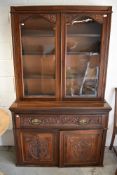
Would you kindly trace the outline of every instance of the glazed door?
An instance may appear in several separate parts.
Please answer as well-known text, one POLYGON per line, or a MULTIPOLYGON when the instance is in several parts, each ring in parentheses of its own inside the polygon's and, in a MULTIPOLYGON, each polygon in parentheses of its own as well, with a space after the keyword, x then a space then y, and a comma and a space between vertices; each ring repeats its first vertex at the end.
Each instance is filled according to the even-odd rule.
POLYGON ((62 17, 62 44, 63 42, 62 50, 62 54, 63 68, 62 66, 63 73, 62 81, 63 87, 63 98, 68 99, 80 99, 89 98, 89 99, 100 98, 104 95, 103 90, 102 83, 105 77, 104 67, 106 63, 104 63, 105 57, 103 53, 105 53, 106 49, 104 41, 107 37, 106 35, 107 15, 106 16, 102 15, 80 14, 64 14, 62 17))
POLYGON ((61 131, 60 134, 60 165, 63 166, 77 166, 92 165, 97 165, 100 163, 101 157, 102 141, 103 135, 103 131, 101 130, 79 130, 75 131, 61 131))
POLYGON ((104 95, 106 75, 107 63, 107 54, 109 34, 108 23, 109 25, 109 15, 93 14, 67 13, 69 14, 59 13, 47 13, 27 14, 18 15, 18 14, 12 15, 12 27, 13 33, 17 33, 13 36, 14 50, 14 61, 15 65, 16 87, 17 99, 21 100, 25 98, 37 98, 41 100, 61 100, 98 99, 103 99, 104 95))
POLYGON ((18 140, 16 141, 18 145, 17 159, 17 163, 20 164, 26 164, 42 166, 57 166, 58 164, 58 151, 57 153, 58 147, 58 137, 56 132, 38 132, 34 130, 22 130, 18 129, 16 132, 17 138, 18 140))
POLYGON ((60 35, 60 20, 60 16, 55 14, 29 14, 24 15, 15 15, 13 22, 14 22, 13 29, 17 30, 17 36, 15 36, 15 43, 17 43, 17 47, 15 44, 17 54, 15 53, 17 58, 15 61, 18 66, 16 68, 16 74, 17 78, 16 79, 17 91, 19 98, 31 98, 48 99, 52 100, 60 98, 59 97, 59 86, 60 82, 59 61, 58 63, 59 55, 59 51, 60 43, 59 45, 60 35))

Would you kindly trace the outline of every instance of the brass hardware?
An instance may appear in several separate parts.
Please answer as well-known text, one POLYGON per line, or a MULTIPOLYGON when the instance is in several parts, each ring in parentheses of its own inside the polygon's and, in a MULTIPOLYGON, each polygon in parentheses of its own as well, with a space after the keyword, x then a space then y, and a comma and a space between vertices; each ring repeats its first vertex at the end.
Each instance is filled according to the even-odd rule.
POLYGON ((88 123, 89 122, 85 119, 81 119, 83 120, 79 120, 79 124, 81 125, 84 125, 88 123))
POLYGON ((39 119, 35 119, 37 118, 31 120, 31 124, 35 125, 39 125, 43 122, 39 119))
POLYGON ((107 16, 107 14, 104 14, 103 17, 106 18, 107 16))

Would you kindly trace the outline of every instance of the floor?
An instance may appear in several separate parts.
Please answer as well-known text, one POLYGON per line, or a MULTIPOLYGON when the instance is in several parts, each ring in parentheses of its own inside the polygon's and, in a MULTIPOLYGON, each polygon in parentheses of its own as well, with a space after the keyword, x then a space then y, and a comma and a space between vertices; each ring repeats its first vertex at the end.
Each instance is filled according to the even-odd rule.
POLYGON ((14 148, 12 147, 0 147, 0 173, 1 171, 0 175, 37 175, 114 175, 115 170, 117 166, 117 158, 113 152, 113 151, 108 150, 108 148, 105 149, 104 166, 105 167, 91 167, 73 168, 59 168, 55 167, 53 168, 49 168, 43 167, 45 168, 39 167, 16 167, 15 164, 15 157, 14 148))

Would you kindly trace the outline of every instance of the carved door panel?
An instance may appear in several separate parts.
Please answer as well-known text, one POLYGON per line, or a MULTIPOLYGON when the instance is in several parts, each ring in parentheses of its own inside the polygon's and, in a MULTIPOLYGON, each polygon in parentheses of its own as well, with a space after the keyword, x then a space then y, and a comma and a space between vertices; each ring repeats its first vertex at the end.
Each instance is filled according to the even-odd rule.
POLYGON ((101 147, 103 132, 102 130, 84 130, 80 131, 80 130, 78 131, 61 131, 60 136, 60 165, 63 166, 74 166, 91 165, 95 165, 99 164, 101 156, 101 147))
MULTIPOLYGON (((58 147, 57 140, 57 133, 47 132, 41 132, 25 130, 18 130, 17 133, 18 137, 16 138, 19 138, 18 145, 20 149, 19 157, 18 161, 24 162, 22 163, 25 164, 29 164, 33 165, 37 164, 43 166, 53 166, 58 164, 58 153, 54 151, 58 150, 57 145, 58 147)), ((17 163, 20 164, 20 162, 17 163)))

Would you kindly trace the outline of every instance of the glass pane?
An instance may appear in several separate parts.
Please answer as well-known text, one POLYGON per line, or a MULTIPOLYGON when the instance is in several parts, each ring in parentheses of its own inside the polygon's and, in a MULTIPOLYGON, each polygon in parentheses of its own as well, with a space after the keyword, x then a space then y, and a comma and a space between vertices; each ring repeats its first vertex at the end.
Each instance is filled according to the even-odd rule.
POLYGON ((40 15, 35 15, 26 17, 21 19, 21 24, 20 22, 21 29, 21 33, 22 51, 22 55, 23 73, 24 93, 25 96, 42 96, 40 97, 47 96, 55 96, 56 75, 55 70, 56 70, 55 47, 55 43, 56 23, 56 15, 50 15, 42 14, 40 15))
POLYGON ((66 43, 65 64, 65 75, 66 83, 65 81, 66 86, 65 93, 66 96, 78 97, 97 96, 98 89, 99 69, 100 50, 101 32, 102 26, 91 18, 87 16, 75 15, 66 15, 66 43))

